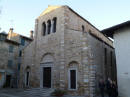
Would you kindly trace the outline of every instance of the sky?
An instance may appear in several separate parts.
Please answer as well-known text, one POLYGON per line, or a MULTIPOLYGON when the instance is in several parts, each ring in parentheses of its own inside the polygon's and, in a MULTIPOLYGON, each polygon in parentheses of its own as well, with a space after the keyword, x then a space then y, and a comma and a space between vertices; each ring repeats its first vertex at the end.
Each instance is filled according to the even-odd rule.
POLYGON ((30 30, 34 30, 35 20, 48 6, 49 5, 67 5, 70 7, 80 15, 83 17, 100 30, 107 28, 120 23, 130 20, 130 0, 0 0, 0 32, 3 31, 8 32, 11 27, 15 28, 14 29, 14 32, 24 35, 29 36, 30 32, 30 30))

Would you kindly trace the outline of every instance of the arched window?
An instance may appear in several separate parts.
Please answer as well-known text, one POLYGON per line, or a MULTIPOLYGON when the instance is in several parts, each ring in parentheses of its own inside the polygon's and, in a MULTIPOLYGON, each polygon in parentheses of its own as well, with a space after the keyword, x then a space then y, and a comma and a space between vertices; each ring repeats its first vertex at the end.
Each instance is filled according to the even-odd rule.
POLYGON ((57 19, 55 16, 53 19, 53 33, 57 32, 56 31, 56 27, 57 19))
MULTIPOLYGON (((80 77, 77 77, 78 74, 77 70, 78 71, 78 66, 79 66, 78 62, 75 61, 70 62, 70 64, 69 64, 69 68, 68 68, 68 88, 72 90, 76 90, 77 89, 77 84, 78 84, 78 78, 80 79, 80 77)), ((80 74, 80 73, 79 73, 80 74)), ((80 76, 80 75, 79 76, 80 76)))
POLYGON ((44 21, 42 25, 42 31, 44 37, 46 34, 46 25, 44 21))
POLYGON ((82 32, 86 31, 85 30, 84 25, 82 25, 82 32))
POLYGON ((51 21, 49 19, 47 22, 47 28, 48 26, 47 30, 47 34, 50 34, 51 30, 51 21))

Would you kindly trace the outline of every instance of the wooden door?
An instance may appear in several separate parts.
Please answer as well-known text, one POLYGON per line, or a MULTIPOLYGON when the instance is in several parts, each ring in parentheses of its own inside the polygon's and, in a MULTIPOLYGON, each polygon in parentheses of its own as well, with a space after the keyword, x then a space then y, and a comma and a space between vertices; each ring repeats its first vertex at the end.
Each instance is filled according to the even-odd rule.
POLYGON ((70 70, 70 89, 76 89, 76 70, 70 70))
POLYGON ((51 67, 44 67, 43 70, 43 87, 51 88, 51 67))

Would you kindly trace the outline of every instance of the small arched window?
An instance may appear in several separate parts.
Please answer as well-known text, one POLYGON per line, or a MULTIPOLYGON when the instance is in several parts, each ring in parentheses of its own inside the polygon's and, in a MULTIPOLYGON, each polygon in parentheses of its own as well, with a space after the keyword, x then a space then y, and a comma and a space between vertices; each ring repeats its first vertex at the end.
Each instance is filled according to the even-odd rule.
POLYGON ((56 30, 57 18, 55 16, 53 19, 53 33, 57 32, 56 31, 56 30))
POLYGON ((85 30, 84 25, 82 25, 82 32, 86 31, 85 30))
POLYGON ((46 34, 46 25, 44 21, 42 25, 42 31, 44 37, 46 34))
POLYGON ((51 30, 51 21, 49 19, 47 22, 47 28, 48 26, 47 30, 47 34, 50 34, 51 30))

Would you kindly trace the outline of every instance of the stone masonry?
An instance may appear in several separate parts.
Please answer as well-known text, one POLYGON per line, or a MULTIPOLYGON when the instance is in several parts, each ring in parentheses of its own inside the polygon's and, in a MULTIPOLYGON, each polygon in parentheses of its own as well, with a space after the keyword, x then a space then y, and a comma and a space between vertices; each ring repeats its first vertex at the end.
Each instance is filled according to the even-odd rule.
POLYGON ((21 79, 20 84, 21 88, 38 87, 44 88, 45 83, 44 80, 45 76, 44 74, 47 67, 51 67, 51 87, 49 88, 58 88, 67 90, 69 94, 74 95, 84 95, 90 97, 95 97, 97 93, 98 81, 101 76, 105 79, 110 76, 114 81, 116 78, 116 71, 115 69, 114 50, 112 41, 106 37, 96 28, 86 20, 71 9, 70 7, 66 6, 50 6, 36 19, 35 26, 34 41, 24 49, 22 60, 21 74, 20 77, 21 79), (53 32, 54 23, 52 21, 55 17, 57 19, 56 24, 56 32, 53 32), (75 80, 74 82, 76 86, 72 89, 73 85, 71 81, 73 81, 71 77, 73 76, 70 74, 74 74, 76 75, 72 77, 76 79, 75 80), (49 27, 51 27, 50 33, 46 33, 46 35, 43 35, 43 30, 46 30, 45 32, 48 32, 49 27), (47 24, 46 29, 45 28, 43 29, 43 23, 47 24), (50 25, 47 21, 51 21, 51 25, 52 26, 47 26, 50 25), (104 53, 106 48, 107 52, 108 53, 104 53), (110 53, 112 53, 112 56, 110 56, 110 53))
MULTIPOLYGON (((19 82, 20 72, 21 59, 22 51, 33 39, 30 38, 19 34, 14 32, 12 27, 9 31, 8 34, 5 32, 1 32, 0 35, 0 88, 5 87, 16 87, 14 88, 18 87, 19 82)), ((31 37, 33 32, 31 30, 31 37)))

